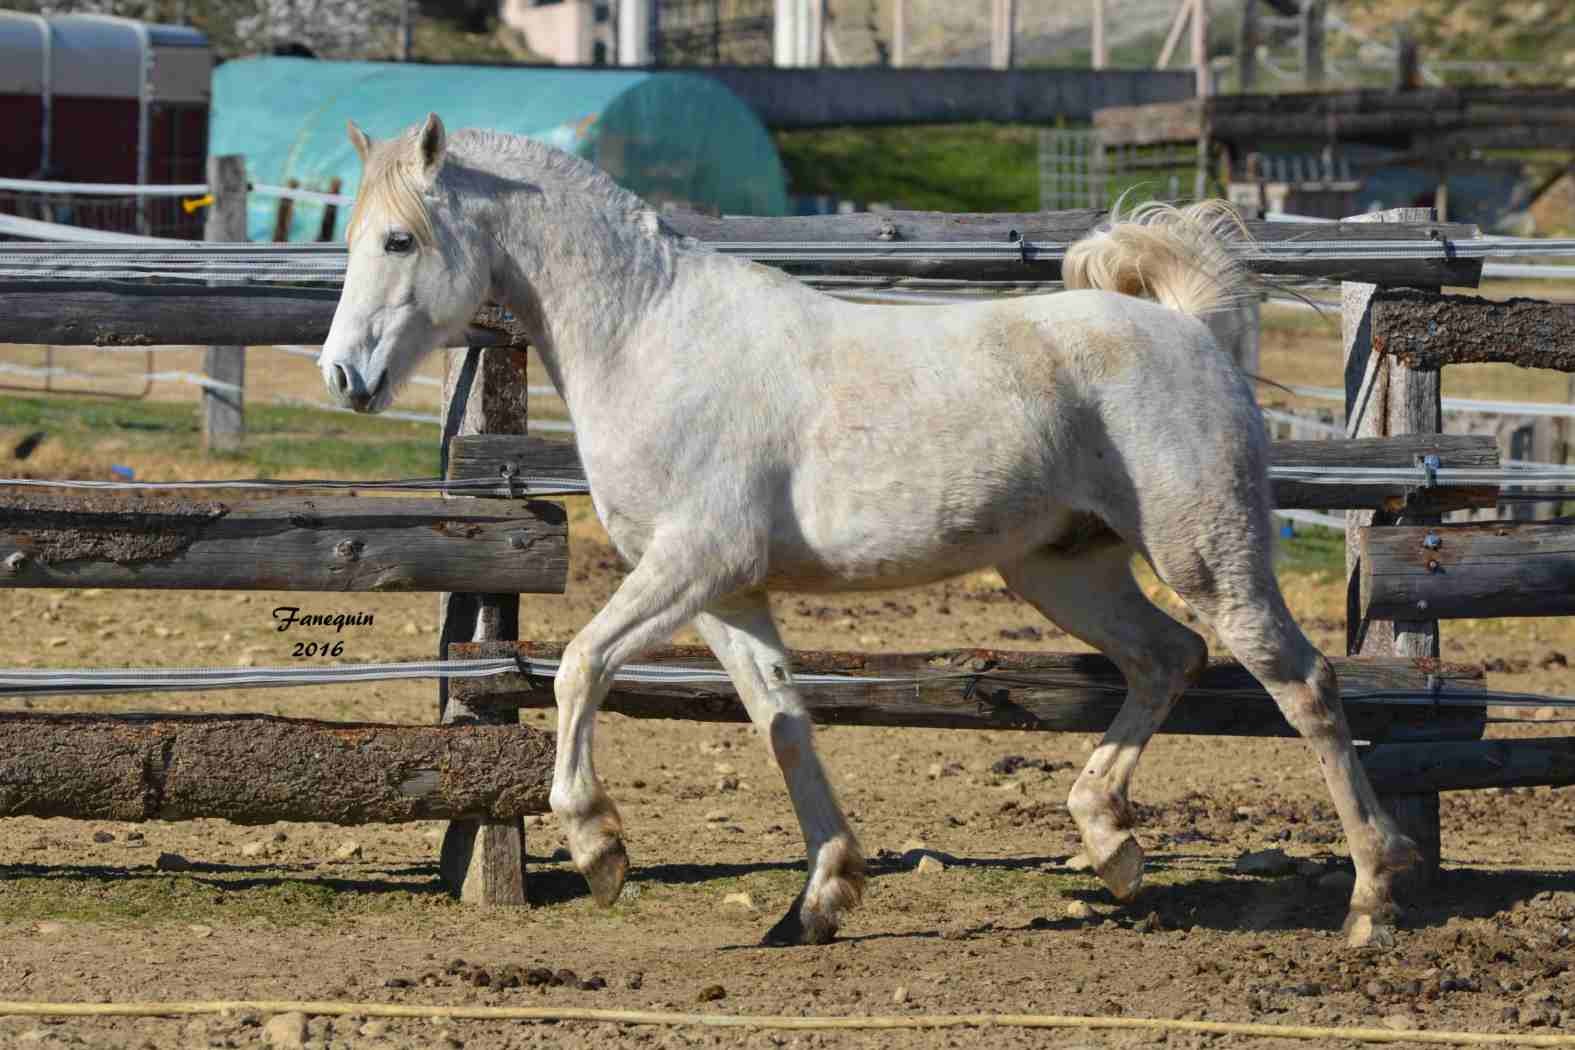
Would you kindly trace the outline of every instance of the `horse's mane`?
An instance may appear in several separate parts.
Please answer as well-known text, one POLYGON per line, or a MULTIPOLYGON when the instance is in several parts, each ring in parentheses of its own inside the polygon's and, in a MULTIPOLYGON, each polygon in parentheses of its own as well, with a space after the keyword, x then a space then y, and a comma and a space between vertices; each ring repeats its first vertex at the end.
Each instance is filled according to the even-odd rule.
MULTIPOLYGON (((480 129, 461 129, 448 136, 446 169, 455 166, 498 177, 566 188, 590 197, 611 211, 631 214, 649 210, 647 204, 593 164, 568 152, 522 136, 480 129)), ((430 245, 435 236, 426 200, 423 196, 416 150, 410 149, 410 140, 420 129, 415 127, 397 137, 375 143, 366 161, 361 183, 347 227, 347 240, 352 240, 372 213, 390 213, 424 245, 430 245)))

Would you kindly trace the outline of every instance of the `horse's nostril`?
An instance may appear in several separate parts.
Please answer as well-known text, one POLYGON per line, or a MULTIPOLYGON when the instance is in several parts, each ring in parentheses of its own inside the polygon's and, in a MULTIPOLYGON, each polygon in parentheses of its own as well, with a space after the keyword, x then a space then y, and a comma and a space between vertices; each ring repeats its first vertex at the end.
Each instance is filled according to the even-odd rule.
POLYGON ((331 373, 333 385, 336 392, 342 394, 348 394, 351 389, 351 383, 346 369, 341 365, 333 365, 331 373))

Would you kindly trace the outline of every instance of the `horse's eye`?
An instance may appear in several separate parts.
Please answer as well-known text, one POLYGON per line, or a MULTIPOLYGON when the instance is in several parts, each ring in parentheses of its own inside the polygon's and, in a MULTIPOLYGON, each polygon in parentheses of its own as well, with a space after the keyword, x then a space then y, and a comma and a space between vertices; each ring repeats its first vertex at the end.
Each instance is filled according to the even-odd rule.
POLYGON ((395 254, 403 254, 409 252, 413 246, 413 237, 410 233, 396 232, 390 232, 385 239, 384 246, 385 252, 395 254))

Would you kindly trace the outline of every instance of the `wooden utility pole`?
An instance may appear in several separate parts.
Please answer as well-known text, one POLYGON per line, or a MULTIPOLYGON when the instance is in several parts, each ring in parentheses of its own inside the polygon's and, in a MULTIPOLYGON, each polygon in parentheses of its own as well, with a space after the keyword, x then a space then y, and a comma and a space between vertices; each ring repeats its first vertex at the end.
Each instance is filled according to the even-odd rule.
MULTIPOLYGON (((1372 302, 1376 285, 1348 282, 1341 284, 1348 437, 1379 437, 1440 433, 1442 421, 1440 371, 1416 371, 1397 360, 1375 353, 1372 343, 1372 302)), ((1438 516, 1389 515, 1382 511, 1347 511, 1347 655, 1439 657, 1440 645, 1438 620, 1363 622, 1360 592, 1360 528, 1373 525, 1436 525, 1438 516)), ((1408 877, 1415 885, 1426 885, 1437 871, 1440 860, 1439 800, 1437 792, 1379 796, 1404 833, 1415 839, 1423 852, 1422 862, 1408 877)), ((1346 218, 1347 222, 1412 223, 1436 221, 1431 208, 1400 208, 1346 218)))
POLYGON ((1208 54, 1209 0, 1193 0, 1191 31, 1191 56, 1196 75, 1196 94, 1200 99, 1213 94, 1212 78, 1208 54))
POLYGON ((1324 52, 1325 48, 1325 0, 1304 0, 1301 15, 1301 43, 1305 86, 1314 90, 1321 89, 1325 78, 1324 52))
MULTIPOLYGON (((237 345, 207 346, 204 357, 204 373, 208 380, 224 386, 204 387, 202 395, 202 425, 203 447, 206 452, 232 452, 239 449, 244 432, 244 401, 245 347, 237 345)), ((247 240, 247 180, 244 157, 239 155, 209 157, 207 164, 207 180, 212 202, 209 206, 204 229, 205 240, 213 242, 238 242, 247 240)))
POLYGON ((1237 90, 1246 94, 1254 89, 1256 78, 1256 61, 1260 38, 1259 8, 1258 0, 1243 0, 1237 34, 1236 49, 1237 90))
MULTIPOLYGON (((450 438, 459 435, 497 433, 525 435, 527 419, 526 353, 522 350, 472 348, 449 353, 444 389, 442 472, 447 474, 450 438)), ((518 819, 451 821, 442 844, 440 871, 449 888, 467 903, 523 906, 526 902, 523 823, 518 819)), ((447 659, 450 642, 518 640, 519 594, 441 594, 438 659, 447 659)), ((439 718, 443 724, 518 724, 518 710, 470 706, 450 696, 446 678, 439 682, 439 718)))
POLYGON ((1010 69, 1013 59, 1013 30, 1015 19, 1015 0, 993 0, 992 9, 991 65, 995 69, 1010 69))
POLYGON ((1091 64, 1093 69, 1098 70, 1106 68, 1108 60, 1105 19, 1105 0, 1092 0, 1092 19, 1091 64))
POLYGON ((892 41, 890 56, 890 65, 895 68, 905 67, 907 60, 907 25, 909 0, 893 0, 894 17, 892 41))

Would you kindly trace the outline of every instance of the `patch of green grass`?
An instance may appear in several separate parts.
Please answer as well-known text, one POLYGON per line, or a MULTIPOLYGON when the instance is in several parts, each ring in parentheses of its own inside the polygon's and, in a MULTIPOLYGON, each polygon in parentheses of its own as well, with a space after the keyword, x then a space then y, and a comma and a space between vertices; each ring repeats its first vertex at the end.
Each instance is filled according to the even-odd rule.
POLYGON ((1325 527, 1296 524, 1294 537, 1280 539, 1277 550, 1278 567, 1283 571, 1311 574, 1323 578, 1343 578, 1345 570, 1345 538, 1343 533, 1325 527))
POLYGON ((1039 199, 1037 127, 979 123, 915 127, 846 127, 776 132, 774 136, 794 193, 836 195, 861 201, 889 202, 904 208, 956 212, 1037 211, 1039 199))
MULTIPOLYGON (((248 406, 243 451, 222 457, 227 462, 248 464, 257 476, 337 472, 368 478, 435 476, 439 465, 439 430, 428 424, 353 415, 329 416, 311 409, 272 405, 248 406)), ((89 450, 96 441, 113 436, 119 443, 115 458, 135 466, 136 451, 156 452, 162 455, 200 455, 201 437, 197 411, 188 403, 111 401, 56 396, 47 398, 9 397, 0 400, 0 425, 45 431, 51 440, 72 449, 89 450)))
POLYGON ((280 926, 325 926, 352 915, 407 914, 411 920, 455 906, 448 894, 412 883, 409 888, 380 885, 359 889, 353 884, 286 878, 242 882, 181 875, 132 873, 101 877, 13 876, 6 878, 6 892, 0 896, 0 923, 50 920, 112 924, 269 923, 280 926))

